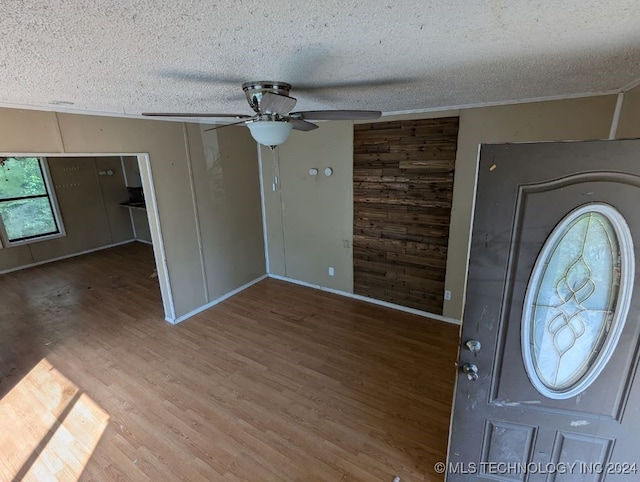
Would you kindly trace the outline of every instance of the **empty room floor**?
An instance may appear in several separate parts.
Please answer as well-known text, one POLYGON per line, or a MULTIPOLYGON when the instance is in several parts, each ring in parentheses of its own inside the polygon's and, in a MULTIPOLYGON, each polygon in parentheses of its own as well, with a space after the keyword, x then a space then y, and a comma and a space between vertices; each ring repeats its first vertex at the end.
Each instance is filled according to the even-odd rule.
POLYGON ((136 243, 0 276, 0 480, 154 480, 335 481, 339 480, 390 481, 398 474, 403 482, 443 479, 433 471, 434 463, 445 459, 459 327, 295 285, 269 279, 174 327, 164 321, 151 247, 136 243))

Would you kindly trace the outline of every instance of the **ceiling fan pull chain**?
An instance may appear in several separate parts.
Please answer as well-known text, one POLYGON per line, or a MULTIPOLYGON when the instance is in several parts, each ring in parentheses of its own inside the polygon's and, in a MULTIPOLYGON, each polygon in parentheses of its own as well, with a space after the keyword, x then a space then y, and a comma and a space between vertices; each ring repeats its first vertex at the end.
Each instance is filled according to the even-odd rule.
POLYGON ((279 157, 279 151, 272 146, 271 145, 272 163, 272 172, 274 177, 273 186, 273 192, 280 192, 280 180, 279 157))

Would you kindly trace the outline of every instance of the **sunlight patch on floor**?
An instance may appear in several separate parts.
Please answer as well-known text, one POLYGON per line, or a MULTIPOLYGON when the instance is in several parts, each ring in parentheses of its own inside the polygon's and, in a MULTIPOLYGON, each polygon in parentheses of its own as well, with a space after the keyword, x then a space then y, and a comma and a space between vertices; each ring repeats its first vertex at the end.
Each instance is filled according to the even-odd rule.
POLYGON ((43 359, 17 384, 0 401, 0 419, 2 423, 2 433, 0 437, 0 480, 78 480, 97 445, 108 423, 109 415, 50 364, 47 360, 43 359))

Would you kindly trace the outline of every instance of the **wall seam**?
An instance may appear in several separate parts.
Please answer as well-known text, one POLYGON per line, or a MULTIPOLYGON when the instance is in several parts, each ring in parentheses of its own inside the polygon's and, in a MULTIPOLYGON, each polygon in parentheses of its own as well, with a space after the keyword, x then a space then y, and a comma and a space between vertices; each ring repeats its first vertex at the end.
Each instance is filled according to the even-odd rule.
POLYGON ((617 131, 620 119, 623 104, 624 100, 624 92, 620 92, 617 96, 617 99, 614 111, 610 130, 609 139, 612 140, 616 138, 617 131))
POLYGON ((206 303, 211 301, 209 293, 209 287, 205 264, 204 254, 200 221, 196 195, 195 190, 195 186, 190 149, 188 131, 186 122, 182 124, 184 140, 189 179, 193 210, 195 217, 195 224, 201 268, 203 285, 206 303))
MULTIPOLYGON (((64 140, 62 134, 58 113, 54 111, 55 125, 55 129, 57 134, 57 138, 59 146, 60 153, 66 153, 66 149, 64 144, 64 140)), ((31 248, 31 245, 29 245, 29 251, 33 262, 35 262, 35 257, 31 248)), ((113 242, 113 238, 110 231, 111 239, 113 242)))
POLYGON ((266 202, 264 184, 264 175, 262 154, 262 150, 259 143, 256 142, 260 187, 261 205, 262 215, 263 235, 265 266, 265 272, 270 273, 270 266, 269 249, 267 225, 266 202))
POLYGON ((60 126, 59 117, 57 112, 54 112, 56 133, 57 133, 57 140, 58 138, 60 152, 65 153, 66 153, 66 149, 64 144, 64 140, 62 135, 62 131, 60 126))
POLYGON ((285 205, 283 197, 282 179, 280 173, 280 159, 279 146, 271 150, 274 169, 273 177, 277 180, 276 183, 278 192, 277 193, 279 198, 280 206, 281 225, 282 241, 283 263, 283 270, 286 277, 287 275, 287 261, 286 248, 285 225, 285 205))

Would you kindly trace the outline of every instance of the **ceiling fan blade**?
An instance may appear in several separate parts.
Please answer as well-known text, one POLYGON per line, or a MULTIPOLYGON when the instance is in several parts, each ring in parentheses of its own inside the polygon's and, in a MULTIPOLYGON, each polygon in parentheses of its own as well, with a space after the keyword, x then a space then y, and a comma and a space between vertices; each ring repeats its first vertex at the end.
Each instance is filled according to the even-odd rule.
POLYGON ((306 120, 357 120, 378 119, 381 115, 381 111, 351 110, 323 110, 321 111, 307 111, 295 112, 290 114, 291 117, 306 120))
POLYGON ((141 116, 156 117, 174 117, 213 118, 226 118, 247 119, 252 117, 251 115, 235 114, 227 114, 205 113, 172 113, 153 112, 149 113, 142 113, 141 116))
POLYGON ((216 126, 203 130, 206 132, 232 126, 246 123, 248 121, 246 120, 243 120, 233 123, 216 126))
POLYGON ((304 120, 292 118, 293 119, 289 119, 289 123, 291 123, 294 130, 305 131, 310 131, 318 128, 319 126, 310 122, 308 122, 304 120))
POLYGON ((262 95, 260 102, 260 111, 264 113, 273 113, 283 115, 288 114, 295 106, 297 102, 297 99, 284 95, 267 92, 262 95))

